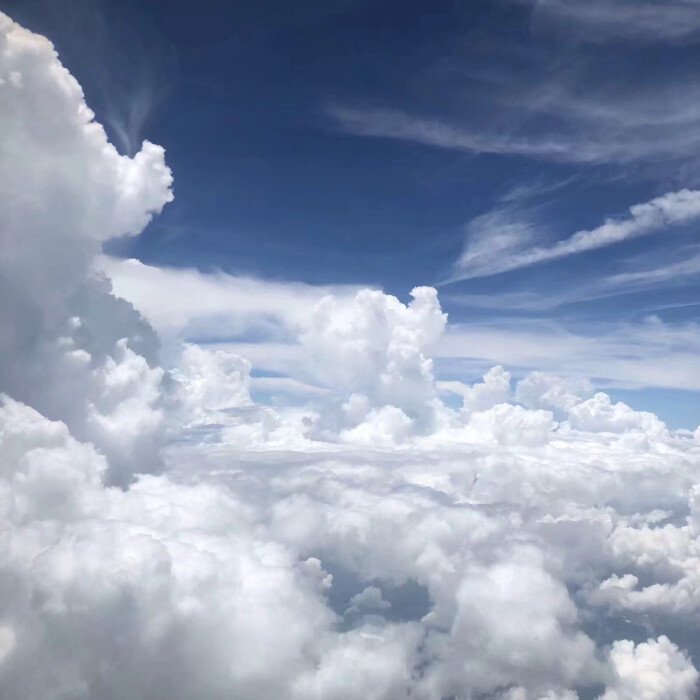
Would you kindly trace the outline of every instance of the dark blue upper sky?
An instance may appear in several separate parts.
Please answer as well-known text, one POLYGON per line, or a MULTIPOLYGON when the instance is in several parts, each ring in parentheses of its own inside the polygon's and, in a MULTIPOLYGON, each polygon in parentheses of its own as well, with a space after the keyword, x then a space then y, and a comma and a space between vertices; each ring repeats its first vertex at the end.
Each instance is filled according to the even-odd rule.
POLYGON ((0 5, 19 22, 50 37, 120 150, 136 151, 144 137, 164 146, 175 177, 175 200, 140 238, 114 243, 111 251, 155 264, 223 270, 275 279, 374 284, 405 299, 413 285, 445 283, 439 295, 452 321, 546 320, 583 334, 656 316, 671 328, 696 321, 699 310, 700 245, 695 215, 641 225, 620 241, 491 274, 488 266, 536 248, 547 248, 581 230, 594 230, 611 217, 630 219, 629 207, 669 193, 696 187, 700 137, 700 8, 680 0, 640 3, 629 0, 435 0, 428 2, 342 0, 178 2, 122 0, 4 0, 0 5))

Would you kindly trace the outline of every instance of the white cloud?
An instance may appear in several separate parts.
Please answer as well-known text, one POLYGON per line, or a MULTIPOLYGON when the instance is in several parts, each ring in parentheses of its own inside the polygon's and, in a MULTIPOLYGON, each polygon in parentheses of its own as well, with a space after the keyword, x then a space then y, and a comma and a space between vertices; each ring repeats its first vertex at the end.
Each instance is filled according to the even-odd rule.
POLYGON ((595 43, 625 39, 644 42, 675 41, 694 41, 700 31, 700 5, 693 0, 673 0, 638 3, 627 0, 592 0, 583 4, 572 0, 523 0, 533 5, 533 17, 536 27, 558 30, 584 41, 595 43))
POLYGON ((90 278, 89 268, 103 241, 114 236, 138 234, 172 197, 172 177, 161 147, 146 142, 133 158, 119 155, 85 103, 80 86, 60 63, 51 44, 43 37, 30 33, 0 13, 0 129, 4 136, 0 145, 0 208, 4 212, 0 226, 0 387, 55 418, 64 419, 80 438, 92 441, 111 456, 115 480, 128 479, 126 460, 131 470, 139 448, 139 470, 157 469, 159 459, 144 445, 157 443, 163 427, 156 394, 160 375, 145 362, 137 371, 132 348, 147 352, 153 363, 153 332, 127 304, 112 297, 107 284, 90 278), (146 383, 127 380, 125 374, 134 369, 146 383))
POLYGON ((517 446, 544 444, 548 441, 556 425, 551 412, 540 410, 530 411, 518 406, 503 403, 495 406, 487 411, 478 412, 472 415, 466 429, 473 432, 475 440, 492 440, 497 444, 517 446))
POLYGON ((635 646, 631 641, 616 641, 611 652, 611 659, 616 675, 616 680, 613 686, 604 693, 601 700, 690 700, 695 697, 695 691, 699 675, 691 663, 667 637, 662 636, 658 639, 651 639, 635 646))
POLYGON ((453 281, 497 274, 586 252, 618 243, 626 240, 659 232, 671 227, 687 224, 700 217, 700 190, 680 190, 630 207, 630 217, 623 219, 611 219, 591 230, 582 230, 549 246, 530 246, 531 233, 528 228, 524 236, 520 228, 511 223, 504 228, 492 222, 485 228, 480 224, 473 239, 468 238, 465 249, 455 266, 451 279, 453 281))
POLYGON ((341 440, 376 448, 392 448, 405 441, 409 438, 413 430, 413 422, 401 409, 391 405, 387 405, 377 409, 371 409, 360 423, 352 428, 344 430, 340 433, 341 440))
POLYGON ((688 278, 693 279, 700 271, 700 255, 692 251, 689 256, 687 250, 682 252, 684 259, 679 261, 660 265, 630 272, 623 272, 612 275, 602 281, 603 293, 605 295, 605 287, 625 291, 637 289, 651 288, 672 283, 685 282, 688 278))
POLYGON ((435 289, 422 287, 411 291, 413 299, 407 306, 394 297, 377 291, 361 290, 349 302, 328 295, 317 304, 300 336, 300 342, 311 358, 311 369, 324 384, 347 392, 367 395, 373 407, 389 404, 404 410, 411 416, 425 419, 426 407, 435 394, 433 383, 432 362, 426 351, 440 338, 446 323, 446 315, 442 313, 435 289))
POLYGON ((174 378, 179 382, 183 395, 183 403, 185 410, 191 410, 193 420, 203 421, 209 415, 221 410, 252 405, 249 391, 251 365, 246 359, 220 349, 211 350, 195 345, 187 345, 180 355, 176 369, 172 373, 174 378))
MULTIPOLYGON (((0 16, 0 68, 5 92, 0 115, 31 159, 3 141, 0 163, 5 172, 24 167, 22 189, 11 191, 0 233, 2 279, 17 295, 3 296, 0 397, 0 676, 3 700, 116 698, 247 699, 429 700, 474 695, 509 700, 576 700, 578 691, 606 685, 603 698, 691 698, 698 676, 683 647, 696 655, 699 604, 697 487, 700 444, 688 434, 672 434, 651 414, 639 413, 600 394, 588 398, 586 384, 537 374, 518 384, 513 405, 509 372, 497 366, 471 387, 458 378, 446 388, 464 396, 464 410, 451 409, 439 399, 431 354, 447 356, 467 337, 448 330, 435 290, 417 287, 409 304, 375 290, 334 290, 252 282, 107 262, 107 269, 142 293, 147 316, 177 337, 213 313, 236 320, 227 305, 251 291, 241 328, 251 328, 262 315, 284 342, 260 344, 258 359, 290 368, 324 386, 304 404, 276 408, 254 404, 250 361, 219 348, 190 345, 174 355, 171 373, 160 367, 155 333, 129 304, 111 295, 107 281, 90 277, 104 236, 138 230, 170 197, 170 177, 157 146, 130 160, 116 154, 87 114, 77 85, 61 67, 49 44, 0 16), (643 643, 627 642, 624 616, 650 612, 643 643), (194 300, 178 314, 168 309, 207 289, 225 300, 194 300), (51 108, 42 119, 31 112, 37 104, 51 108), (559 423, 549 407, 569 417, 559 423), (161 300, 150 298, 154 279, 161 300)), ((656 333, 665 352, 672 332, 653 321, 647 329, 631 329, 620 353, 656 333)), ((520 360, 553 356, 533 339, 499 350, 520 360)), ((485 340, 476 334, 454 356, 485 357, 485 340)), ((606 355, 583 362, 581 352, 572 355, 576 369, 596 366, 606 355)), ((689 347, 695 328, 673 330, 689 347)), ((575 343, 564 337, 555 352, 569 352, 575 343)))
MULTIPOLYGON (((700 118, 698 88, 691 69, 678 59, 677 46, 660 45, 654 48, 662 60, 648 65, 643 73, 635 72, 635 64, 620 59, 618 45, 621 39, 668 42, 698 41, 700 25, 700 6, 693 0, 657 0, 643 3, 623 0, 546 0, 510 0, 533 8, 530 25, 522 13, 511 16, 506 24, 490 27, 492 41, 481 42, 479 27, 455 24, 454 35, 460 48, 420 64, 415 72, 405 76, 390 103, 375 95, 341 97, 321 107, 330 127, 356 136, 389 139, 450 151, 508 156, 584 166, 607 164, 624 167, 624 176, 657 179, 661 172, 669 181, 694 182, 693 167, 700 118), (420 87, 429 74, 431 82, 430 101, 420 87), (522 31, 515 34, 505 28, 518 25, 522 31), (549 41, 549 30, 562 34, 549 41)), ((640 48, 627 45, 628 53, 640 48)))
POLYGON ((309 310, 326 295, 343 297, 353 295, 359 288, 347 286, 314 286, 301 283, 268 281, 232 275, 222 272, 203 273, 193 269, 179 269, 149 266, 138 261, 101 257, 96 266, 110 277, 116 294, 133 303, 161 334, 171 334, 190 339, 228 340, 234 337, 260 331, 273 338, 287 339, 297 333, 308 315, 309 310))
POLYGON ((635 430, 650 434, 666 432, 665 426, 654 414, 646 412, 636 412, 622 402, 612 404, 609 396, 603 393, 596 393, 593 397, 572 406, 569 411, 569 422, 574 428, 585 431, 597 433, 601 432, 624 433, 635 430))
MULTIPOLYGON (((540 313, 554 310, 568 305, 602 300, 633 293, 641 293, 657 289, 690 287, 700 269, 700 257, 694 247, 679 247, 673 254, 672 261, 658 260, 668 252, 656 250, 651 254, 623 262, 627 270, 604 276, 595 276, 589 281, 581 282, 574 288, 567 286, 555 290, 514 292, 510 291, 490 294, 441 293, 442 302, 458 305, 465 308, 486 309, 497 313, 510 312, 540 313)), ((651 308, 662 309, 664 304, 651 308)), ((671 302, 667 307, 672 308, 676 306, 671 302)), ((684 306, 682 301, 677 306, 684 306)))
MULTIPOLYGON (((228 298, 223 290, 219 318, 228 320, 215 322, 210 315, 211 301, 228 283, 237 284, 236 278, 224 276, 220 288, 208 276, 192 271, 164 271, 170 278, 167 295, 159 293, 158 268, 149 268, 146 277, 153 273, 153 283, 136 292, 137 286, 115 284, 118 290, 129 295, 129 300, 148 309, 148 318, 171 337, 197 338, 193 329, 201 328, 206 338, 215 335, 222 339, 211 346, 245 357, 257 369, 277 376, 251 378, 251 388, 300 397, 318 396, 342 385, 349 393, 378 392, 386 385, 375 383, 377 369, 370 369, 369 357, 379 358, 382 333, 369 331, 371 321, 358 321, 343 342, 328 320, 328 313, 337 314, 337 325, 361 308, 355 300, 356 290, 343 287, 336 293, 327 288, 303 287, 306 298, 296 297, 293 284, 286 294, 282 288, 272 301, 265 281, 254 283, 266 301, 259 308, 256 293, 228 298), (329 345, 315 344, 307 330, 318 313, 329 345), (315 311, 316 305, 326 296, 332 312, 315 311), (256 341, 235 340, 255 328, 256 341), (359 335, 353 339, 350 333, 366 332, 372 337, 366 341, 359 335), (180 317, 180 302, 191 309, 180 317), (203 286, 189 287, 191 278, 203 286), (350 357, 338 363, 338 357, 350 357), (169 301, 175 309, 168 311, 169 301)), ((554 374, 572 376, 581 391, 588 378, 595 378, 599 386, 697 388, 700 369, 696 355, 698 333, 695 323, 668 325, 652 317, 640 323, 580 325, 571 328, 552 322, 534 320, 516 323, 511 320, 450 324, 441 336, 430 330, 432 353, 440 380, 437 389, 462 395, 466 386, 454 381, 458 376, 478 376, 498 363, 521 375, 547 366, 554 374)), ((495 296, 493 302, 499 306, 512 303, 495 296)), ((124 269, 120 262, 115 269, 118 280, 124 269)), ((422 385, 428 394, 432 392, 429 382, 422 385)), ((391 400, 401 407, 401 399, 397 396, 391 400)), ((171 362, 176 362, 177 353, 171 351, 171 362)), ((559 410, 553 405, 540 406, 549 410, 559 410)), ((137 263, 138 270, 147 268, 137 263)))
POLYGON ((539 408, 559 412, 567 412, 593 393, 593 386, 587 378, 564 378, 534 370, 517 383, 515 395, 516 399, 526 407, 533 409, 539 408))
MULTIPOLYGON (((326 111, 343 131, 356 135, 401 140, 444 149, 496 154, 512 154, 557 160, 568 160, 572 155, 569 141, 554 138, 547 140, 520 138, 513 136, 484 133, 468 127, 451 125, 437 118, 426 118, 391 109, 362 109, 343 106, 329 106, 326 111)), ((582 151, 575 160, 592 161, 602 159, 602 154, 596 150, 582 151)))
POLYGON ((552 373, 574 377, 580 380, 593 379, 607 386, 638 387, 660 387, 693 390, 700 389, 700 364, 697 357, 699 333, 696 323, 670 325, 652 317, 640 323, 630 324, 626 323, 605 325, 598 324, 593 328, 582 324, 574 330, 550 321, 504 322, 489 322, 451 325, 437 344, 433 353, 439 376, 453 376, 465 367, 473 374, 497 363, 510 368, 529 371, 547 367, 552 373))
POLYGON ((470 387, 465 387, 459 391, 463 397, 463 409, 468 412, 488 410, 497 404, 506 402, 511 398, 510 374, 501 367, 497 366, 491 369, 484 375, 483 382, 475 384, 470 387))
POLYGON ((399 108, 359 107, 341 104, 326 106, 324 111, 332 125, 342 132, 364 137, 391 139, 451 151, 521 157, 537 160, 593 166, 603 164, 623 165, 649 163, 659 167, 670 162, 674 168, 695 157, 689 150, 697 139, 699 120, 696 88, 688 76, 675 76, 672 83, 665 82, 662 87, 667 96, 663 103, 649 98, 648 88, 622 89, 619 81, 601 82, 594 92, 585 84, 571 86, 571 74, 558 75, 533 69, 534 82, 518 82, 507 70, 495 84, 486 77, 471 73, 472 68, 466 65, 463 70, 472 77, 474 94, 494 116, 487 123, 477 123, 467 111, 449 119, 436 111, 430 114, 415 114, 399 108), (546 121, 550 128, 544 131, 539 126, 546 121))

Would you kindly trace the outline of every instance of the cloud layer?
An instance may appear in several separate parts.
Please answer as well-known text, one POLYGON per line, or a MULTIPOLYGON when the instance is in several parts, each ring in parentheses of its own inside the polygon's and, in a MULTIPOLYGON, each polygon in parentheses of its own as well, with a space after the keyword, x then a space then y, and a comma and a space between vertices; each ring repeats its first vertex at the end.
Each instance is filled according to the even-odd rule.
MULTIPOLYGON (((260 316, 303 354, 297 381, 313 381, 323 391, 291 406, 264 405, 251 399, 251 362, 220 347, 170 344, 168 368, 162 366, 157 333, 131 304, 113 295, 107 274, 144 273, 138 264, 100 261, 100 243, 114 235, 137 234, 173 195, 162 148, 146 143, 133 158, 117 154, 85 105, 80 88, 60 63, 50 43, 0 15, 0 126, 7 135, 0 150, 2 190, 0 346, 0 687, 7 700, 117 698, 300 699, 492 698, 496 700, 693 699, 698 679, 700 584, 698 570, 700 433, 673 433, 653 414, 637 412, 580 381, 537 372, 516 383, 502 366, 489 371, 479 383, 436 383, 432 356, 444 341, 446 320, 434 289, 419 286, 408 304, 377 290, 320 290, 298 285, 294 303, 262 284, 186 275, 192 289, 231 296, 181 307, 140 288, 149 315, 170 328, 193 323, 201 312, 231 318, 226 305, 252 291, 247 333, 260 316), (462 398, 455 406, 439 399, 444 391, 462 398)), ((172 283, 174 271, 150 270, 150 278, 172 283)))

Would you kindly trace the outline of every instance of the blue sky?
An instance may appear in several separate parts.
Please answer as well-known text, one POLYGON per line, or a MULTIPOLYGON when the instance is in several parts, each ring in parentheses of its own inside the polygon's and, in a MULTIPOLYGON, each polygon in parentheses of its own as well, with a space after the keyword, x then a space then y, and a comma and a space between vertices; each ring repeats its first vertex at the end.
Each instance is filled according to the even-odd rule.
MULTIPOLYGON (((145 2, 11 2, 2 8, 30 29, 49 35, 119 149, 135 153, 144 137, 165 146, 175 177, 175 200, 141 237, 112 243, 109 252, 153 265, 213 269, 274 281, 378 286, 404 300, 415 285, 436 285, 454 331, 495 329, 513 345, 534 333, 546 346, 552 338, 579 338, 579 348, 615 346, 616 359, 635 356, 649 376, 606 376, 592 364, 591 377, 635 407, 658 411, 673 426, 694 427, 700 420, 695 364, 698 342, 700 247, 696 190, 700 116, 696 68, 700 53, 700 9, 685 0, 640 4, 625 0, 572 1, 488 0, 469 2, 209 2, 145 2), (532 257, 532 250, 549 250, 581 231, 596 233, 612 217, 614 239, 532 257), (678 373, 654 373, 658 357, 677 364, 678 373), (687 190, 692 194, 680 202, 662 197, 687 190), (656 201, 637 216, 629 207, 656 201)), ((568 370, 566 348, 557 357, 544 357, 541 369, 568 370)))

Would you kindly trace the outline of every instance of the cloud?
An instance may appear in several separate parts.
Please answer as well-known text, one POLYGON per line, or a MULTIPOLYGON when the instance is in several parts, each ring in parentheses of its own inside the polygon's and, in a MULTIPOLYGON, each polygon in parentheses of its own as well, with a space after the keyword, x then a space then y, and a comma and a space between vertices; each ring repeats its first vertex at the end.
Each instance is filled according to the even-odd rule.
POLYGON ((623 39, 641 42, 691 42, 697 39, 700 28, 700 6, 693 0, 672 0, 668 2, 655 1, 642 3, 631 2, 627 0, 595 0, 585 3, 580 3, 573 0, 534 0, 533 5, 533 22, 536 28, 558 31, 586 42, 599 43, 623 39))
MULTIPOLYGON (((100 244, 109 235, 134 234, 169 200, 171 179, 160 148, 147 145, 132 159, 112 150, 49 44, 0 15, 0 119, 19 140, 2 140, 0 168, 23 176, 9 182, 0 232, 0 277, 12 295, 2 295, 0 369, 0 685, 7 700, 112 698, 350 700, 430 699, 476 696, 501 700, 569 700, 598 694, 601 698, 692 698, 697 683, 699 580, 697 575, 699 442, 688 433, 672 433, 653 414, 639 413, 599 392, 589 399, 586 383, 541 373, 520 381, 513 396, 509 371, 497 366, 472 386, 460 375, 447 387, 463 396, 464 406, 455 409, 440 401, 433 358, 483 356, 486 336, 448 327, 435 290, 418 286, 407 303, 376 290, 320 289, 100 261, 100 244), (295 405, 256 405, 254 365, 226 348, 173 343, 196 327, 197 316, 237 319, 228 304, 244 303, 240 333, 251 333, 259 314, 284 341, 261 343, 259 357, 289 367, 295 352, 300 376, 314 377, 324 390, 295 405), (162 368, 157 333, 129 303, 112 295, 109 279, 94 274, 100 266, 140 294, 148 316, 170 335, 170 369, 162 368)), ((624 353, 653 336, 674 363, 668 344, 698 342, 695 327, 670 329, 655 322, 612 338, 624 353)), ((535 339, 499 349, 513 358, 552 357, 535 339)), ((569 352, 577 339, 561 337, 555 352, 569 352)))
MULTIPOLYGON (((635 293, 643 293, 655 290, 674 289, 691 286, 700 268, 700 257, 695 246, 680 246, 677 250, 669 251, 656 250, 652 253, 622 261, 622 271, 602 276, 595 276, 588 281, 579 282, 573 289, 570 285, 555 291, 508 291, 490 294, 442 293, 441 297, 444 302, 461 307, 489 310, 496 314, 505 312, 513 313, 539 314, 574 304, 592 302, 635 293)), ((674 307, 673 301, 667 307, 663 304, 655 304, 645 307, 648 312, 674 307)), ((683 306, 684 302, 680 302, 677 306, 683 306)))
POLYGON ((584 431, 599 432, 625 433, 637 429, 648 434, 658 433, 663 434, 667 428, 653 413, 632 411, 625 403, 612 404, 610 397, 603 393, 597 393, 591 398, 573 405, 569 411, 569 422, 575 429, 584 431))
MULTIPOLYGON (((566 323, 540 319, 515 319, 507 317, 448 324, 445 333, 436 336, 431 330, 430 354, 433 361, 429 376, 438 376, 437 390, 462 397, 467 385, 459 381, 462 376, 475 377, 500 364, 521 377, 528 372, 548 366, 550 373, 574 377, 581 390, 588 378, 595 378, 597 386, 637 388, 656 387, 692 390, 700 387, 694 380, 700 370, 696 355, 698 329, 695 323, 666 323, 652 316, 636 323, 566 323)), ((302 399, 335 391, 343 385, 350 392, 378 395, 385 385, 378 382, 381 354, 390 350, 379 350, 382 334, 371 340, 351 337, 353 332, 360 332, 361 325, 348 327, 347 347, 326 344, 332 335, 331 325, 317 345, 312 337, 304 335, 315 312, 325 320, 319 326, 329 323, 326 313, 316 312, 313 306, 303 311, 297 307, 292 317, 297 330, 285 329, 286 338, 280 343, 277 327, 254 340, 222 340, 209 345, 247 359, 257 371, 251 379, 251 386, 263 390, 286 383, 288 391, 302 399), (336 361, 347 354, 350 359, 341 363, 336 361)), ((328 297, 327 307, 337 309, 338 319, 360 313, 355 298, 344 293, 339 297, 328 297)), ((397 396, 393 401, 406 409, 412 402, 397 396)), ((493 303, 502 312, 505 301, 494 295, 493 303)), ((422 397, 433 395, 428 383, 423 383, 422 397)), ((180 299, 179 292, 173 289, 170 299, 180 299)), ((368 329, 376 320, 362 320, 368 329)), ((342 342, 339 330, 333 342, 342 342)), ((553 403, 542 408, 558 410, 553 403)), ((188 323, 196 324, 196 313, 188 323)), ((376 318, 381 321, 383 309, 376 318)))
POLYGON ((404 410, 412 417, 422 417, 434 395, 432 361, 426 354, 427 349, 438 340, 446 324, 446 315, 442 313, 435 289, 420 286, 411 292, 413 299, 406 307, 396 298, 377 291, 361 290, 348 303, 327 295, 313 310, 307 326, 300 335, 300 343, 309 354, 316 376, 328 386, 368 397, 371 406, 390 405, 404 410))
POLYGON ((594 392, 591 382, 585 378, 566 378, 537 371, 533 371, 517 383, 515 395, 518 402, 529 408, 550 410, 557 413, 567 412, 587 398, 594 392))
POLYGON ((541 237, 541 228, 531 221, 526 213, 507 205, 503 207, 498 207, 470 221, 464 232, 466 244, 464 250, 454 266, 449 281, 457 281, 472 268, 488 270, 498 265, 507 265, 508 261, 522 255, 523 248, 533 244, 541 237))
POLYGON ((586 252, 618 243, 626 240, 659 232, 671 227, 685 225, 700 217, 700 190, 682 190, 664 195, 630 207, 630 216, 623 219, 609 219, 594 229, 580 231, 549 246, 528 246, 532 235, 531 229, 525 225, 506 219, 504 223, 500 214, 494 212, 474 220, 467 231, 468 239, 464 251, 455 265, 451 281, 474 278, 497 274, 586 252))
POLYGON ((635 646, 631 641, 619 641, 614 644, 611 653, 611 657, 617 677, 614 687, 605 692, 600 700, 648 700, 654 700, 658 698, 675 698, 689 700, 694 697, 699 674, 689 661, 667 637, 662 636, 657 640, 651 639, 635 646))
MULTIPOLYGON (((515 136, 491 134, 473 129, 448 124, 438 118, 424 118, 393 109, 364 109, 342 106, 330 106, 325 111, 344 132, 362 136, 396 139, 446 149, 481 153, 506 154, 565 160, 572 156, 570 144, 565 141, 520 138, 515 136)), ((597 160, 603 156, 596 151, 581 151, 576 160, 597 160)))
POLYGON ((621 272, 604 279, 602 286, 613 290, 618 289, 625 290, 656 287, 676 283, 682 283, 689 278, 693 279, 700 270, 700 256, 693 250, 685 250, 681 251, 685 259, 678 261, 645 268, 630 272, 621 272))
POLYGON ((165 164, 163 148, 145 141, 133 158, 119 155, 85 103, 81 88, 59 61, 51 44, 0 14, 0 128, 5 136, 0 147, 0 206, 4 212, 0 226, 0 256, 3 260, 0 281, 0 387, 18 399, 29 402, 50 417, 64 420, 79 438, 93 442, 110 455, 113 478, 126 480, 138 450, 141 470, 158 469, 155 447, 165 428, 160 402, 161 371, 133 351, 148 353, 150 362, 155 363, 156 336, 129 305, 111 295, 108 282, 91 278, 90 267, 103 242, 111 237, 138 234, 172 197, 172 174, 165 164), (77 393, 87 400, 74 400, 77 393))
POLYGON ((178 365, 171 374, 177 381, 182 394, 183 409, 192 413, 186 420, 203 422, 210 413, 227 409, 252 405, 249 389, 251 364, 243 358, 220 349, 211 350, 195 345, 186 345, 178 358, 178 365))
POLYGON ((537 160, 593 166, 604 164, 624 165, 650 163, 658 171, 666 163, 678 164, 693 159, 690 149, 697 140, 699 121, 694 87, 680 75, 672 85, 663 85, 669 100, 660 107, 648 97, 654 86, 630 92, 621 91, 618 82, 608 88, 603 81, 595 93, 585 84, 578 87, 570 85, 572 77, 548 75, 535 84, 513 82, 506 72, 496 87, 474 79, 474 88, 502 123, 501 128, 495 132, 493 123, 477 124, 467 111, 461 118, 445 118, 439 111, 426 115, 395 107, 358 107, 341 104, 326 106, 324 112, 337 130, 358 136, 392 139, 452 151, 520 157, 537 160), (545 131, 539 127, 545 123, 551 127, 545 131))
POLYGON ((311 308, 325 296, 330 294, 340 297, 352 295, 359 288, 350 286, 316 286, 294 282, 278 282, 234 275, 221 272, 203 273, 194 269, 179 269, 146 265, 136 260, 123 260, 101 256, 95 266, 109 276, 116 294, 128 300, 138 308, 161 334, 200 340, 230 339, 234 336, 259 333, 286 340, 298 331, 311 308))
MULTIPOLYGON (((251 459, 236 441, 212 450, 197 446, 198 464, 192 473, 191 446, 173 451, 171 475, 143 477, 127 491, 104 489, 99 478, 107 465, 94 449, 72 440, 65 426, 49 422, 27 407, 6 399, 0 412, 0 440, 7 464, 0 485, 14 492, 13 505, 0 511, 4 526, 13 528, 15 548, 11 612, 1 620, 13 641, 0 669, 10 698, 54 688, 80 697, 126 691, 143 698, 156 686, 174 697, 274 697, 401 697, 409 695, 435 699, 455 691, 494 692, 504 684, 519 684, 518 697, 573 697, 570 684, 611 676, 610 694, 643 682, 645 668, 625 664, 622 652, 633 642, 616 642, 610 668, 592 658, 593 642, 580 628, 578 610, 564 583, 577 575, 561 563, 547 567, 544 551, 553 563, 571 546, 563 536, 605 539, 609 530, 596 524, 612 515, 591 505, 604 492, 612 505, 620 498, 637 498, 631 508, 644 507, 643 492, 632 488, 642 469, 654 494, 646 507, 680 492, 694 466, 687 464, 671 482, 659 473, 660 459, 620 442, 599 445, 597 455, 609 454, 609 473, 587 465, 594 433, 583 433, 587 441, 562 437, 557 448, 518 441, 516 450, 472 443, 467 479, 459 483, 464 464, 429 448, 418 462, 395 452, 360 454, 375 463, 358 468, 349 452, 315 456, 313 448, 281 461, 258 441, 252 467, 216 474, 215 461, 251 459), (430 590, 430 612, 424 621, 387 622, 384 592, 409 577, 430 590), (340 630, 324 596, 343 580, 325 573, 324 561, 339 563, 359 576, 359 588, 351 588, 345 606, 369 611, 345 631, 340 630), (552 460, 572 467, 551 482, 547 494, 528 490, 542 479, 552 460), (27 674, 27 665, 40 649, 44 660, 41 674, 27 674), (527 518, 518 525, 502 509, 506 504, 527 518), (71 644, 70 659, 60 652, 67 638, 71 644), (484 502, 501 504, 501 510, 483 509, 484 502), (552 644, 568 653, 551 655, 552 644)), ((690 692, 695 670, 672 644, 672 666, 656 665, 664 687, 690 692)), ((599 546, 577 554, 605 563, 606 548, 599 546)))
POLYGON ((534 370, 546 367, 552 372, 562 375, 573 375, 581 379, 591 378, 605 382, 607 386, 648 387, 661 387, 694 390, 700 387, 695 379, 700 368, 697 360, 698 328, 696 323, 666 324, 653 316, 640 323, 598 324, 580 324, 571 330, 564 324, 549 321, 531 320, 517 323, 493 321, 451 325, 436 346, 434 354, 438 376, 442 378, 460 371, 460 366, 487 367, 497 363, 507 367, 534 370))
MULTIPOLYGON (((510 157, 560 164, 575 164, 590 171, 600 165, 615 165, 614 173, 637 179, 657 180, 660 172, 670 182, 695 182, 692 165, 699 132, 698 89, 693 77, 671 45, 655 47, 664 60, 649 64, 641 46, 626 46, 633 60, 627 62, 607 39, 603 12, 599 27, 573 20, 577 16, 595 16, 597 9, 612 8, 609 17, 623 7, 631 11, 632 3, 609 2, 579 3, 572 2, 530 3, 534 6, 533 27, 566 31, 561 41, 543 41, 525 25, 518 36, 490 27, 494 40, 484 43, 476 27, 455 33, 456 51, 436 57, 402 80, 400 92, 343 96, 319 106, 329 128, 354 136, 387 139, 454 152, 510 157), (553 22, 557 8, 570 11, 571 21, 553 22), (646 62, 643 75, 633 69, 637 62, 646 62), (430 101, 425 100, 427 79, 430 83, 430 101), (662 92, 665 100, 655 99, 662 92)), ((643 4, 657 15, 670 17, 674 9, 685 8, 694 15, 694 21, 677 25, 690 30, 685 37, 697 36, 698 5, 683 2, 643 4)), ((635 23, 619 22, 633 34, 635 23)), ((663 21, 648 23, 663 31, 663 21)), ((508 25, 519 20, 511 16, 508 25)))
POLYGON ((468 386, 459 381, 447 382, 438 382, 437 386, 442 390, 457 394, 462 396, 464 410, 468 413, 490 409, 497 404, 507 402, 511 397, 511 375, 502 367, 498 366, 490 369, 483 377, 483 382, 468 386))

